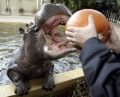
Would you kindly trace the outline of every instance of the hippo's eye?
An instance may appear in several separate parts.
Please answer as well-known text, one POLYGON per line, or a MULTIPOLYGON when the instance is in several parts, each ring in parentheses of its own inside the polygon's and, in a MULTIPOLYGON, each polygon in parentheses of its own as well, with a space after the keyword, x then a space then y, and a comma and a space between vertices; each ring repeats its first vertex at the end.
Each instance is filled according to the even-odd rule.
POLYGON ((33 25, 29 28, 30 32, 34 32, 35 33, 39 31, 39 28, 36 27, 36 25, 33 25))
POLYGON ((26 38, 26 32, 23 37, 24 42, 26 38))

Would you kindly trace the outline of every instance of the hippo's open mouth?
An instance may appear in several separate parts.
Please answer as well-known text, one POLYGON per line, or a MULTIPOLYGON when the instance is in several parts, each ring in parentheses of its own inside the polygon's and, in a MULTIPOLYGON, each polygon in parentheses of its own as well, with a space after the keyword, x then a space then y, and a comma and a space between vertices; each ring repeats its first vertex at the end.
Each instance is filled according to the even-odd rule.
POLYGON ((46 20, 42 26, 43 30, 45 34, 46 44, 44 50, 45 48, 45 52, 48 52, 54 54, 52 53, 56 54, 54 53, 58 54, 64 52, 73 51, 76 49, 72 47, 67 41, 65 37, 64 28, 65 30, 65 25, 69 18, 67 15, 55 15, 53 16, 52 16, 46 20))
POLYGON ((61 27, 64 26, 66 23, 69 17, 64 15, 56 15, 54 16, 53 16, 47 19, 45 23, 43 25, 43 29, 46 35, 48 35, 48 37, 51 37, 52 41, 52 42, 56 43, 60 43, 62 41, 64 41, 62 40, 66 38, 65 37, 64 32, 60 32, 60 30, 65 29, 61 27))

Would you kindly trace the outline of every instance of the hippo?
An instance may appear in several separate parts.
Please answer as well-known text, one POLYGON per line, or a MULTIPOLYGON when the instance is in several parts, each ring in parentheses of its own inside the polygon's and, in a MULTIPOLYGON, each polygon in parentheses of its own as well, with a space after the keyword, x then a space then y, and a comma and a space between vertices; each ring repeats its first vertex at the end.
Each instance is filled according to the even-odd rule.
POLYGON ((43 77, 42 88, 48 91, 51 91, 55 86, 53 75, 54 65, 52 62, 52 61, 63 57, 68 54, 73 52, 76 50, 75 48, 70 46, 69 44, 57 30, 57 26, 60 25, 65 25, 67 21, 71 15, 71 13, 64 5, 60 4, 54 4, 48 3, 50 4, 44 4, 40 10, 35 14, 35 23, 33 23, 27 24, 25 29, 21 28, 19 28, 19 31, 22 35, 23 33, 23 43, 21 47, 15 52, 13 57, 9 65, 7 72, 7 74, 10 79, 15 85, 16 86, 15 93, 18 95, 22 96, 27 94, 29 89, 30 89, 30 85, 28 83, 29 80, 40 78, 43 77))

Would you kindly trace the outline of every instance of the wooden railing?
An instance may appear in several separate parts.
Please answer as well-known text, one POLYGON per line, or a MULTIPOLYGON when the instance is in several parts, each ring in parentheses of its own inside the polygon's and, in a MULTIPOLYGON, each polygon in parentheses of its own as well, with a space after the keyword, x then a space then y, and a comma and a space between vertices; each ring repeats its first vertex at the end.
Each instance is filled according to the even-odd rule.
MULTIPOLYGON (((58 74, 55 74, 54 76, 55 84, 56 86, 54 90, 50 92, 51 91, 44 91, 42 88, 41 83, 40 85, 41 80, 37 79, 39 80, 34 80, 30 82, 32 86, 28 94, 29 95, 23 96, 26 97, 44 97, 44 96, 52 93, 57 92, 72 86, 74 84, 76 84, 77 80, 81 79, 82 80, 84 76, 82 69, 76 69, 74 70, 58 74)), ((12 84, 8 85, 0 86, 0 97, 19 97, 21 96, 17 96, 14 92, 15 86, 12 84)))

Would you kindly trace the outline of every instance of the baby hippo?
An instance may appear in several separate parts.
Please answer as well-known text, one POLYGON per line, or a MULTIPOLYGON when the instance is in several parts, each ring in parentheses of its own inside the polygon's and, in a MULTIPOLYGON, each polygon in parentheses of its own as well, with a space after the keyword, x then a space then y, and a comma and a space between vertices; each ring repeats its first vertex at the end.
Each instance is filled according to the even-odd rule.
POLYGON ((43 48, 45 44, 44 34, 42 33, 37 32, 34 25, 30 26, 32 27, 27 28, 26 33, 24 29, 20 28, 20 33, 24 33, 23 40, 23 44, 21 48, 15 53, 13 58, 9 65, 9 68, 7 72, 8 77, 10 78, 15 85, 16 87, 15 93, 22 96, 22 95, 26 95, 28 93, 28 89, 30 88, 29 84, 26 82, 29 80, 36 78, 44 77, 43 86, 42 84, 43 89, 50 90, 51 90, 55 87, 53 77, 53 72, 54 66, 50 60, 49 61, 49 56, 45 55, 43 49, 43 48))

